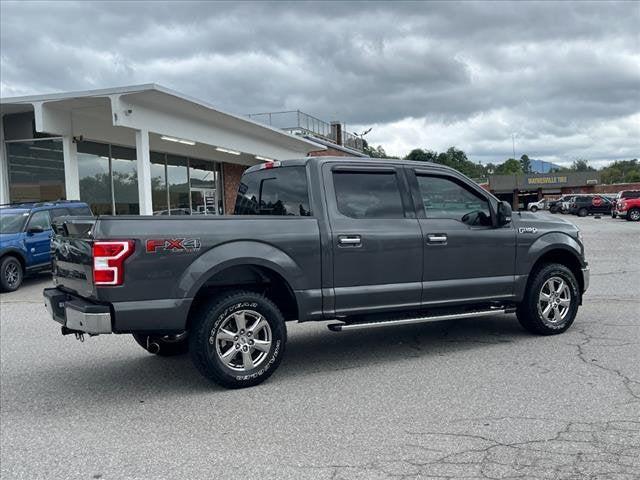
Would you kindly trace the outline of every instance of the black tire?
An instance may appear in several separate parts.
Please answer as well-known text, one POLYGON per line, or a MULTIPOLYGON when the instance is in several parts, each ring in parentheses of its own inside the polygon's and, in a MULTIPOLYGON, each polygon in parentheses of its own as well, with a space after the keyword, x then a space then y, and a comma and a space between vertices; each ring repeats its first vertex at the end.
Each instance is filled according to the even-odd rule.
POLYGON ((528 284, 524 299, 517 307, 517 317, 521 325, 529 332, 540 335, 551 335, 563 333, 572 325, 577 314, 581 294, 577 280, 571 270, 562 264, 551 263, 545 265, 533 272, 528 284), (555 278, 559 278, 566 282, 570 296, 570 302, 565 316, 557 321, 545 319, 539 307, 540 295, 546 283, 555 278))
POLYGON ((553 214, 556 214, 558 211, 558 207, 552 206, 554 207, 550 207, 549 212, 553 214))
MULTIPOLYGON (((197 368, 205 377, 226 388, 242 388, 256 385, 266 380, 277 368, 284 354, 287 336, 285 321, 278 307, 264 295, 248 291, 233 291, 212 300, 195 314, 189 336, 189 347, 192 360, 197 368), (253 347, 248 347, 249 329, 248 318, 252 318, 251 323, 257 326, 258 320, 254 314, 258 315, 268 323, 270 345, 266 347, 268 351, 261 352, 253 347), (250 356, 257 354, 256 359, 260 362, 253 368, 245 368, 245 353, 250 356), (240 330, 233 313, 244 312, 241 317, 246 329, 246 335, 240 335, 240 330), (227 326, 226 333, 239 333, 229 340, 219 338, 223 326, 227 326), (226 363, 221 358, 225 352, 231 352, 226 363), (233 353, 234 346, 238 354, 233 353)), ((248 360, 253 365, 253 357, 248 360)), ((263 333, 267 328, 263 326, 263 333)))
POLYGON ((166 357, 186 354, 188 352, 189 344, 187 334, 159 336, 153 336, 142 334, 132 334, 133 337, 138 344, 144 349, 150 353, 160 356, 166 357))
POLYGON ((584 217, 588 215, 588 210, 585 208, 580 208, 577 213, 578 216, 580 217, 584 217))
POLYGON ((628 221, 640 221, 640 209, 636 208, 632 208, 627 212, 626 219, 628 221))
POLYGON ((531 208, 531 212, 535 213, 536 211, 537 213, 538 207, 534 206, 533 206, 531 208))
POLYGON ((11 292, 16 290, 21 286, 24 276, 24 271, 21 263, 15 256, 7 255, 0 261, 0 289, 5 292, 11 292))

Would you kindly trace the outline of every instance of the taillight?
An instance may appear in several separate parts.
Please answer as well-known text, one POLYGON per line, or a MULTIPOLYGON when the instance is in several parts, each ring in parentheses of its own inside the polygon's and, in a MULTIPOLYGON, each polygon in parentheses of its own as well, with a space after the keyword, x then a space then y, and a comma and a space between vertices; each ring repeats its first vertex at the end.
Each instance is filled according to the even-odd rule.
POLYGON ((122 285, 124 278, 124 261, 134 252, 135 242, 130 239, 125 241, 96 241, 93 245, 93 279, 95 285, 108 285, 113 286, 122 285))

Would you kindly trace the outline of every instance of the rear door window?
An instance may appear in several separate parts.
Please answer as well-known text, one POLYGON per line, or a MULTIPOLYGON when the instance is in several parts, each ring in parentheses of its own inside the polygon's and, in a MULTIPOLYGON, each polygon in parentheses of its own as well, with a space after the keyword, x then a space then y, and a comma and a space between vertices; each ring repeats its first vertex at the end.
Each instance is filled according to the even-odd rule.
POLYGON ((28 224, 27 229, 37 227, 41 227, 43 230, 47 230, 51 229, 51 222, 49 212, 45 210, 41 210, 43 211, 38 211, 32 214, 28 224))
POLYGON ((333 171, 333 179, 337 205, 339 212, 348 217, 355 218, 405 218, 404 209, 397 176, 395 172, 366 172, 344 171, 333 171))
POLYGON ((312 214, 309 202, 308 187, 305 166, 296 166, 294 167, 281 167, 259 170, 243 175, 238 190, 234 214, 239 215, 295 216, 311 216, 312 214))
POLYGON ((55 208, 50 211, 51 221, 52 223, 58 218, 65 216, 72 215, 68 209, 66 208, 55 208))

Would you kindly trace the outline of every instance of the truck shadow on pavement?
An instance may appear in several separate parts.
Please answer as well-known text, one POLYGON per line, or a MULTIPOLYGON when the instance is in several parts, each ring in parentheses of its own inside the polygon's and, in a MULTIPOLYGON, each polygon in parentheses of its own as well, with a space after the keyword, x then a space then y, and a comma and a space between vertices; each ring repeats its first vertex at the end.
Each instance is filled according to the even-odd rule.
MULTIPOLYGON (((285 356, 279 368, 267 382, 255 388, 266 389, 273 385, 282 385, 305 376, 350 369, 372 369, 376 365, 410 361, 424 357, 453 355, 457 352, 494 347, 501 344, 522 341, 533 338, 521 329, 515 317, 503 317, 393 327, 336 333, 324 329, 324 325, 296 325, 291 328, 285 356)), ((106 404, 128 404, 188 395, 201 395, 215 392, 233 394, 202 377, 192 364, 188 355, 169 358, 158 357, 146 353, 134 344, 133 339, 111 337, 111 341, 129 341, 131 348, 119 349, 123 352, 116 357, 108 357, 104 346, 96 345, 96 352, 82 352, 85 362, 74 361, 63 367, 53 366, 39 370, 34 379, 47 391, 48 401, 65 404, 71 400, 78 409, 82 403, 91 409, 106 404)), ((84 345, 95 340, 89 339, 84 345)))

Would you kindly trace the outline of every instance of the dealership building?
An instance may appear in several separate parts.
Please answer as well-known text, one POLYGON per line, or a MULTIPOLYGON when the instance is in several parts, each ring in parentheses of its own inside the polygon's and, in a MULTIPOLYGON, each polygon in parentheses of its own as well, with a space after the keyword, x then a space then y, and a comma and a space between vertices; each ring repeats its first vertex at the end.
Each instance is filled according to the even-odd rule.
POLYGON ((487 183, 482 186, 502 200, 509 202, 514 210, 525 209, 528 203, 537 201, 547 197, 554 198, 567 194, 586 194, 606 191, 601 184, 600 172, 595 171, 575 172, 540 174, 490 175, 487 183))
POLYGON ((339 122, 328 123, 298 111, 259 114, 245 117, 226 113, 204 102, 154 84, 97 90, 0 99, 0 204, 63 199, 86 201, 96 214, 183 214, 188 213, 219 214, 232 212, 240 176, 246 167, 267 161, 304 157, 310 155, 362 155, 362 140, 349 134, 339 122))

